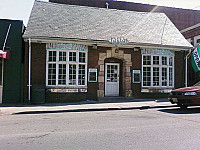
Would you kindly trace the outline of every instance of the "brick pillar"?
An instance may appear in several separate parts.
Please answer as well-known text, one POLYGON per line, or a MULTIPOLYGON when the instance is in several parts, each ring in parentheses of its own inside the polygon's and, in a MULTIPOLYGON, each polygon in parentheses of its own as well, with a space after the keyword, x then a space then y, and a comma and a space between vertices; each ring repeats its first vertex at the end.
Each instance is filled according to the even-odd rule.
POLYGON ((125 97, 132 97, 131 82, 131 73, 130 68, 132 65, 131 58, 131 54, 124 54, 124 67, 123 65, 124 73, 124 93, 125 97))

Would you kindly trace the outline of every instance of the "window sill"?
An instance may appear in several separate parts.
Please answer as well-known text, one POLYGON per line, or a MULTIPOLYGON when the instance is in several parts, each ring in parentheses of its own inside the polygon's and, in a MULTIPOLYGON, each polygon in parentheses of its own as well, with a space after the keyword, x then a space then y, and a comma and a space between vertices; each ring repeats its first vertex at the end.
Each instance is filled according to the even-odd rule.
POLYGON ((170 93, 173 89, 173 87, 161 87, 163 88, 159 87, 157 88, 153 87, 145 88, 143 87, 141 90, 142 93, 170 93))

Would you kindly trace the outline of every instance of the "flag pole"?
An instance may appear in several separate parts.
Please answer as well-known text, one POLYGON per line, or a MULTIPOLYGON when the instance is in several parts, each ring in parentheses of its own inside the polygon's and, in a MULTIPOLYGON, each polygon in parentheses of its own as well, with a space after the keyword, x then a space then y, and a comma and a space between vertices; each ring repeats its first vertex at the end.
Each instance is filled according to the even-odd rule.
MULTIPOLYGON (((2 62, 1 66, 2 64, 1 73, 2 71, 1 76, 1 82, 2 80, 1 85, 2 89, 1 90, 1 99, 0 97, 1 101, 3 97, 3 91, 4 77, 4 60, 2 57, 2 62)), ((10 32, 11 24, 9 24, 9 25, 6 36, 4 42, 2 51, 3 50, 4 51, 6 44, 9 32, 10 32)))
MULTIPOLYGON (((10 32, 11 24, 9 24, 9 25, 6 36, 4 42, 3 49, 2 50, 4 51, 6 44, 9 32, 10 32)), ((2 57, 2 77, 1 82, 2 80, 2 87, 3 85, 4 76, 3 78, 4 72, 4 59, 2 57)))
POLYGON ((4 51, 7 40, 8 36, 11 26, 11 25, 10 23, 8 29, 5 40, 4 41, 3 49, 2 50, 4 51))

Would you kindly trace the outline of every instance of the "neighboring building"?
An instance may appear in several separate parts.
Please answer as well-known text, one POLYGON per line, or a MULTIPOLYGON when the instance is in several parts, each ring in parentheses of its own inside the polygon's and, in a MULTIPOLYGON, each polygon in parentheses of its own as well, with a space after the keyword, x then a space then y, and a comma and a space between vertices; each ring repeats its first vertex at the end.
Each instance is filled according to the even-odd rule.
POLYGON ((121 10, 69 5, 35 1, 29 20, 26 32, 23 36, 26 42, 25 53, 25 72, 26 86, 28 83, 28 77, 31 77, 31 83, 32 87, 24 87, 26 96, 29 90, 29 95, 34 102, 65 102, 90 99, 95 99, 108 96, 119 96, 139 98, 162 97, 166 97, 171 90, 185 85, 185 59, 185 52, 190 50, 192 46, 182 35, 174 25, 164 13, 154 13, 127 11, 121 10), (31 53, 31 71, 29 74, 28 57, 31 53), (43 100, 37 101, 41 96, 43 100), (30 88, 32 88, 32 94, 30 94, 30 88))
MULTIPOLYGON (((196 24, 180 31, 188 41, 189 42, 196 47, 199 43, 200 45, 200 23, 199 23, 197 24, 196 24)), ((188 65, 190 68, 189 74, 188 75, 189 83, 192 85, 197 82, 200 81, 200 72, 196 72, 196 74, 191 67, 192 65, 191 66, 191 61, 187 61, 189 62, 188 65)))
MULTIPOLYGON (((95 7, 106 8, 107 6, 111 9, 128 10, 132 11, 145 12, 158 12, 165 13, 174 24, 189 42, 195 47, 197 46, 197 45, 200 41, 200 32, 199 28, 200 24, 200 10, 185 9, 169 7, 158 6, 154 5, 144 4, 129 2, 122 1, 108 0, 48 0, 51 2, 66 4, 74 5, 78 5, 95 7)), ((192 66, 191 68, 190 58, 188 61, 188 85, 192 85, 200 80, 200 72, 194 73, 192 66)))
POLYGON ((10 59, 6 59, 0 58, 0 103, 6 104, 7 103, 22 103, 23 101, 23 83, 24 77, 23 79, 24 69, 24 56, 23 58, 24 50, 22 36, 24 29, 23 22, 19 20, 12 20, 0 19, 0 51, 1 49, 2 51, 5 40, 9 26, 10 24, 10 28, 9 33, 7 39, 6 46, 5 50, 9 50, 10 52, 10 59), (2 76, 3 73, 3 78, 2 76))

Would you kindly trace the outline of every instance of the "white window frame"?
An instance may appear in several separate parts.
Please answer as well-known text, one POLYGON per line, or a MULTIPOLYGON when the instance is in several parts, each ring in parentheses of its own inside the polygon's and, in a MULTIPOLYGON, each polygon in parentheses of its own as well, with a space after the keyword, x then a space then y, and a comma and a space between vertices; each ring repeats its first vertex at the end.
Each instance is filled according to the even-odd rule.
POLYGON ((151 88, 149 87, 154 88, 174 88, 174 56, 168 55, 163 55, 147 54, 142 54, 142 78, 141 80, 142 84, 142 88, 151 88), (151 69, 151 82, 150 86, 144 86, 143 83, 143 67, 150 67, 151 69), (153 86, 153 67, 159 67, 159 85, 157 86, 153 86), (162 68, 167 68, 167 86, 162 86, 162 68), (144 65, 143 62, 143 57, 146 56, 151 56, 151 64, 149 65, 144 65), (159 65, 153 65, 153 56, 159 56, 159 65), (172 86, 169 86, 169 68, 172 68, 172 86), (162 65, 162 57, 164 57, 162 56, 167 57, 167 65, 162 65), (169 58, 172 57, 172 66, 169 65, 169 58))
POLYGON ((51 87, 87 87, 87 71, 88 57, 88 53, 87 51, 71 50, 65 50, 51 49, 47 49, 46 52, 47 52, 46 59, 46 86, 51 87), (56 64, 56 85, 48 85, 48 64, 49 64, 52 63, 56 64), (66 84, 64 85, 59 85, 58 82, 59 65, 59 64, 66 64, 66 84), (69 64, 73 64, 76 65, 76 85, 69 85, 69 64), (79 64, 84 65, 85 65, 85 85, 78 85, 78 80, 79 64), (49 57, 49 51, 56 51, 56 62, 50 62, 48 61, 49 57), (59 52, 61 52, 59 51, 66 52, 66 61, 59 61, 59 52), (76 61, 72 62, 74 61, 69 61, 69 52, 76 52, 76 61), (85 63, 81 62, 79 62, 79 52, 81 52, 85 53, 85 63))

